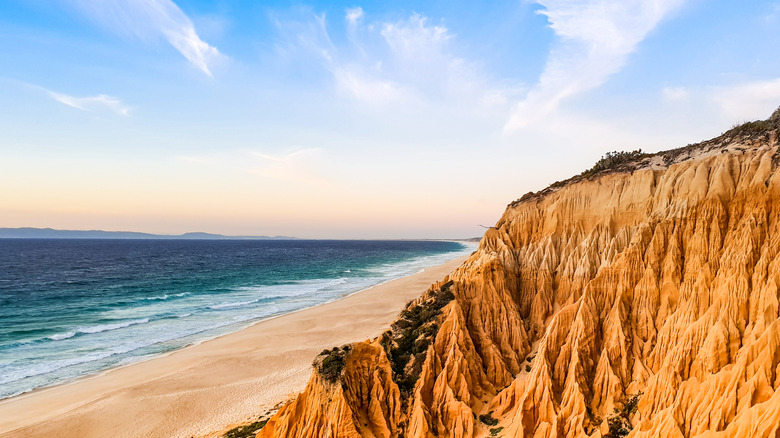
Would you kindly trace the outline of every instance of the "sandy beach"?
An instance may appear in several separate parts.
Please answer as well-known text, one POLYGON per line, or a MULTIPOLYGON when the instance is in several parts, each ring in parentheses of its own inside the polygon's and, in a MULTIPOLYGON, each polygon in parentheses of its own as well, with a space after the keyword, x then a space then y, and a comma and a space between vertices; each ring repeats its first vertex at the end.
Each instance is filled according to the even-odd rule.
POLYGON ((67 384, 48 388, 0 401, 0 437, 189 437, 207 434, 253 418, 303 389, 310 375, 312 359, 324 348, 367 339, 379 335, 409 300, 418 296, 433 282, 441 279, 465 260, 465 256, 416 274, 379 285, 336 301, 257 323, 243 330, 176 351, 167 355, 112 370, 67 384))

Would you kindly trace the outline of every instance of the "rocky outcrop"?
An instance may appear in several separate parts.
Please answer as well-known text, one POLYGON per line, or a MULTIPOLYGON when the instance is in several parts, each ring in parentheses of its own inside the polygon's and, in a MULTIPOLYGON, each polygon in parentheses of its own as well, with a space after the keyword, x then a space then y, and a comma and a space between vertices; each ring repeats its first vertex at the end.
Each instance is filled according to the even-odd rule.
POLYGON ((453 299, 431 311, 413 332, 393 329, 381 339, 354 345, 335 384, 315 372, 305 391, 281 410, 261 432, 262 437, 473 437, 477 436, 538 437, 620 436, 641 437, 780 437, 780 180, 777 137, 780 120, 769 120, 741 126, 712 141, 650 156, 638 154, 630 162, 557 185, 512 203, 495 226, 487 231, 471 258, 407 309, 407 316, 446 291, 453 299), (399 366, 400 346, 402 342, 425 350, 407 354, 399 366), (427 338, 406 338, 424 332, 427 338))

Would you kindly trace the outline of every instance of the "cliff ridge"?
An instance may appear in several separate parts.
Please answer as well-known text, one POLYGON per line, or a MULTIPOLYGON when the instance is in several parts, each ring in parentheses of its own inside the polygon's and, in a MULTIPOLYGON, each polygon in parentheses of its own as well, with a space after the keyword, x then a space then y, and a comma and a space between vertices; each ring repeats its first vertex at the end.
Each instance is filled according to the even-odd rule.
POLYGON ((388 332, 376 339, 321 354, 306 390, 280 410, 257 435, 263 437, 637 437, 780 437, 780 242, 779 109, 767 120, 739 125, 713 140, 658 154, 631 154, 618 162, 528 195, 510 204, 496 225, 485 233, 476 252, 461 266, 407 306, 388 332))

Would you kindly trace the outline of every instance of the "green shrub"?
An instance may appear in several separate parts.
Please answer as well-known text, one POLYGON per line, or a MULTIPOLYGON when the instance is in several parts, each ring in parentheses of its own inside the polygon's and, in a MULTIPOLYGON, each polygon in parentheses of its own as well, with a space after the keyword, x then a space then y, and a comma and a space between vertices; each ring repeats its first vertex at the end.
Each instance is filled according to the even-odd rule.
POLYGON ((505 428, 503 427, 499 427, 495 428, 491 428, 490 431, 490 435, 492 436, 496 436, 505 428))
POLYGON ((758 134, 762 134, 777 128, 780 127, 780 120, 773 120, 760 120, 748 122, 733 126, 730 130, 723 134, 730 137, 737 136, 752 136, 758 134))
POLYGON ((250 424, 237 427, 229 430, 223 435, 226 438, 247 438, 254 437, 258 431, 264 427, 268 421, 268 419, 258 421, 250 424))
POLYGON ((630 433, 631 427, 627 427, 625 423, 625 419, 618 415, 616 415, 607 419, 608 423, 609 431, 605 438, 619 438, 627 436, 630 433))
POLYGON ((438 317, 441 313, 441 309, 454 299, 454 295, 450 290, 454 283, 449 281, 436 290, 429 291, 422 301, 418 303, 410 302, 392 325, 390 331, 383 334, 380 341, 386 352, 390 361, 393 372, 393 379, 399 387, 404 397, 410 395, 419 377, 425 357, 425 353, 433 342, 438 332, 438 317))
POLYGON ((615 414, 607 419, 609 431, 605 438, 621 438, 627 436, 633 428, 630 418, 636 411, 638 406, 638 402, 643 394, 644 393, 640 392, 633 395, 629 395, 621 410, 619 411, 615 408, 615 414))
POLYGON ((480 421, 485 424, 489 426, 496 426, 499 422, 498 420, 493 418, 492 416, 492 412, 489 412, 491 413, 480 415, 479 417, 480 421))
POLYGON ((616 151, 608 152, 600 159, 599 159, 591 169, 587 170, 580 175, 583 177, 588 177, 603 171, 613 169, 622 164, 642 158, 646 156, 641 149, 639 149, 632 151, 616 151))
POLYGON ((327 381, 333 383, 339 379, 346 364, 345 358, 352 347, 346 346, 340 350, 338 346, 330 350, 323 350, 313 363, 314 367, 321 376, 327 381))
POLYGON ((628 397, 627 401, 625 402, 622 414, 626 418, 628 418, 635 413, 638 407, 638 402, 643 394, 644 393, 640 392, 636 394, 628 397))

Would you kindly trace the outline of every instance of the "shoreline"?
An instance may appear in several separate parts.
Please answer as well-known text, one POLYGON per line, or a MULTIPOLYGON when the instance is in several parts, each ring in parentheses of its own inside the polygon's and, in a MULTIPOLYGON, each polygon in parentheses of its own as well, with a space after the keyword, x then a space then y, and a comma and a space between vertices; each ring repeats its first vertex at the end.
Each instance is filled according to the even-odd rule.
POLYGON ((375 337, 385 329, 409 300, 420 295, 434 282, 439 280, 465 261, 467 254, 442 264, 426 268, 417 273, 375 285, 329 302, 260 320, 238 331, 211 338, 162 355, 107 370, 69 382, 38 389, 0 401, 0 437, 58 436, 183 436, 204 435, 256 416, 266 409, 303 390, 311 372, 311 361, 322 349, 375 337))

